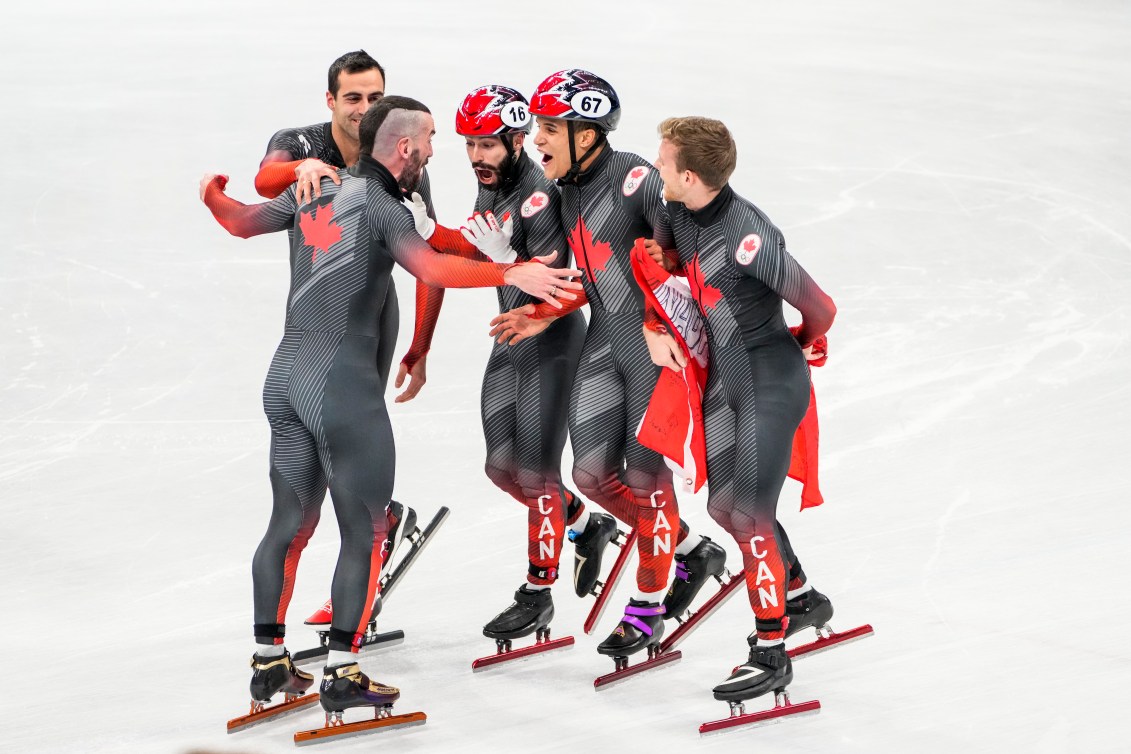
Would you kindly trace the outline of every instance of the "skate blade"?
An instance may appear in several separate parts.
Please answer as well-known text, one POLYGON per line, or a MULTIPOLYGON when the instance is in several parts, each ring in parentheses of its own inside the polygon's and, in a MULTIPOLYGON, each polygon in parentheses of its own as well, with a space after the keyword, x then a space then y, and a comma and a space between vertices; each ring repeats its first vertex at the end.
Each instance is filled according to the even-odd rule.
POLYGON ((618 583, 622 572, 628 560, 635 548, 636 533, 633 529, 627 536, 623 544, 619 545, 621 549, 609 572, 608 576, 602 587, 600 592, 596 593, 596 599, 583 625, 583 630, 586 635, 591 633, 601 618, 618 583))
POLYGON ((705 602, 699 610, 691 614, 689 618, 682 622, 661 644, 661 652, 667 652, 673 650, 708 618, 718 610, 732 597, 736 594, 740 585, 745 583, 745 578, 743 572, 733 576, 715 592, 710 599, 705 602))
POLYGON ((423 530, 417 528, 413 533, 418 535, 414 539, 404 538, 410 543, 410 547, 398 561, 395 565, 391 565, 388 575, 381 579, 380 595, 382 600, 387 600, 402 581, 404 576, 419 557, 425 548, 430 544, 436 533, 449 516, 450 510, 442 505, 437 512, 423 530))
POLYGON ((815 641, 801 645, 793 649, 787 650, 787 654, 793 659, 797 659, 801 657, 810 656, 826 651, 836 646, 853 642, 873 635, 874 631, 870 625, 865 625, 843 632, 838 633, 834 632, 831 636, 821 637, 815 641))
POLYGON ((474 660, 472 664, 472 672, 480 672, 490 667, 507 662, 524 659, 542 653, 571 648, 575 643, 574 637, 569 636, 537 643, 533 645, 510 650, 474 660))
MULTIPOLYGON (((376 634, 371 641, 367 641, 359 650, 358 656, 366 656, 388 648, 402 644, 404 640, 404 630, 395 630, 376 634)), ((328 648, 323 646, 296 652, 292 657, 292 661, 296 666, 311 665, 320 663, 328 657, 328 648)))
POLYGON ((410 713, 344 724, 336 726, 296 732, 294 736, 294 745, 308 745, 330 740, 339 740, 391 727, 409 727, 426 724, 427 718, 425 713, 421 712, 410 713))
POLYGON ((308 708, 320 698, 318 693, 307 694, 290 701, 277 704, 255 713, 231 719, 227 723, 227 730, 229 734, 246 729, 261 723, 279 719, 295 712, 302 711, 308 708))
POLYGON ((594 682, 595 691, 603 691, 632 677, 647 672, 656 670, 681 660, 682 656, 680 650, 666 653, 661 653, 647 660, 618 671, 598 677, 594 682))
POLYGON ((772 709, 761 712, 743 714, 720 720, 704 723, 699 726, 700 735, 704 736, 717 734, 738 728, 745 728, 758 727, 777 723, 788 717, 800 717, 818 714, 822 706, 819 701, 813 700, 794 704, 789 704, 777 706, 772 709))

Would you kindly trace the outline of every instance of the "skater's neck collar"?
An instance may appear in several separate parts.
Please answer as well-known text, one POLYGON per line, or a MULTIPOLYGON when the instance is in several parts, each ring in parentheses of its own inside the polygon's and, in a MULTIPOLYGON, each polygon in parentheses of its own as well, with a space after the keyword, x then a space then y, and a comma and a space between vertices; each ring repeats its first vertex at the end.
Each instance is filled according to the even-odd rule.
POLYGON ((708 204, 698 210, 688 210, 694 223, 701 227, 706 227, 716 222, 729 205, 734 193, 728 182, 708 204))
POLYGON ((403 198, 404 194, 397 181, 388 168, 370 155, 363 154, 355 165, 349 168, 350 173, 359 177, 371 178, 377 180, 388 193, 399 200, 403 198))
MULTIPOLYGON (((578 186, 582 186, 588 183, 597 175, 603 172, 604 167, 615 153, 611 146, 606 142, 601 150, 589 165, 586 167, 573 178, 572 183, 578 186)), ((563 179, 558 181, 561 186, 569 182, 563 179)))

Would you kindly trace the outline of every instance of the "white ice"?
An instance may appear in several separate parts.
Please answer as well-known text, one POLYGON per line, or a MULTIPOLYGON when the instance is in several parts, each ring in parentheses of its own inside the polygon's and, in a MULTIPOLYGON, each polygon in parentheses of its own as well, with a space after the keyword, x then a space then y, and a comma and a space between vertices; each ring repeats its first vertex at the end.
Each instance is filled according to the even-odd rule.
MULTIPOLYGON (((708 692, 744 655, 750 607, 738 597, 684 645, 684 662, 597 695, 591 681, 612 665, 594 647, 615 619, 615 605, 594 637, 579 632, 586 604, 558 585, 556 632, 579 637, 574 650, 473 676, 470 660, 493 649, 479 627, 506 604, 525 571, 525 510, 494 489, 483 473, 478 399, 493 292, 450 292, 429 363, 430 382, 416 401, 391 407, 399 451, 396 496, 426 513, 447 504, 453 517, 381 618, 385 627, 406 630, 406 644, 363 662, 374 676, 403 687, 400 709, 427 711, 427 726, 324 745, 328 751, 743 751, 778 752, 1124 751, 1129 648, 1128 315, 1131 296, 1131 10, 1121 1, 881 2, 515 3, 39 2, 9 6, 0 30, 0 90, 3 94, 0 302, 0 647, 4 648, 2 752, 288 752, 294 730, 321 724, 317 710, 228 737, 223 722, 245 710, 251 643, 250 560, 271 509, 260 388, 281 328, 287 281, 285 237, 238 240, 220 230, 196 196, 203 172, 229 172, 233 197, 255 202, 251 179, 273 131, 325 120, 325 69, 339 53, 364 46, 389 68, 388 91, 419 97, 437 113, 436 154, 430 166, 441 222, 460 224, 476 190, 451 118, 468 88, 495 80, 529 92, 550 71, 581 65, 608 77, 625 103, 614 146, 654 157, 657 122, 674 113, 718 116, 734 130, 741 158, 732 184, 783 227, 791 250, 838 304, 829 364, 814 375, 822 414, 824 507, 799 514, 796 483, 783 492, 781 513, 812 582, 835 600, 838 628, 871 622, 875 637, 795 664, 794 700, 820 699, 820 715, 700 741, 696 725, 727 712, 708 692)), ((338 539, 330 505, 302 563, 290 615, 295 650, 313 640, 298 623, 327 596, 338 539)), ((736 552, 697 495, 680 501, 685 517, 736 552)), ((398 272, 403 309, 400 354, 412 331, 411 280, 398 272)))

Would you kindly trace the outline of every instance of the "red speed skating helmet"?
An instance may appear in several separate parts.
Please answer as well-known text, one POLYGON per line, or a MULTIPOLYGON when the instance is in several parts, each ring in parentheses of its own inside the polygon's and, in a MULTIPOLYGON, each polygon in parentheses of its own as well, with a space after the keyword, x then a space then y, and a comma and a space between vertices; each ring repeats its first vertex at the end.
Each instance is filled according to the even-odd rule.
POLYGON ((606 132, 614 131, 620 119, 621 110, 619 98, 615 91, 607 81, 591 72, 580 69, 568 69, 550 75, 537 88, 531 100, 529 111, 532 115, 550 118, 594 123, 606 132))
POLYGON ((476 88, 465 97, 456 115, 455 124, 457 134, 465 136, 491 136, 521 132, 528 133, 531 128, 531 119, 527 102, 524 96, 516 90, 502 85, 487 85, 476 88))

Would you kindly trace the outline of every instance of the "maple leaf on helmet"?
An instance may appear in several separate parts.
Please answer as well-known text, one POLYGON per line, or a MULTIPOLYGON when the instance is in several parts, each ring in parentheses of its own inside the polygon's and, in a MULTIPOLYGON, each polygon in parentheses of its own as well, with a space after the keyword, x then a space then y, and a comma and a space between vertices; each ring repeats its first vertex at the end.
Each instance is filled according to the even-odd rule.
POLYGON ((550 75, 537 88, 530 102, 530 114, 550 118, 594 123, 607 133, 615 130, 619 122, 621 110, 620 100, 612 86, 604 79, 584 69, 567 69, 550 75))
POLYGON ((492 84, 478 87, 470 92, 464 99, 457 113, 455 122, 457 134, 465 136, 488 136, 522 132, 527 133, 531 130, 531 120, 527 101, 523 95, 515 89, 501 85, 492 84))

